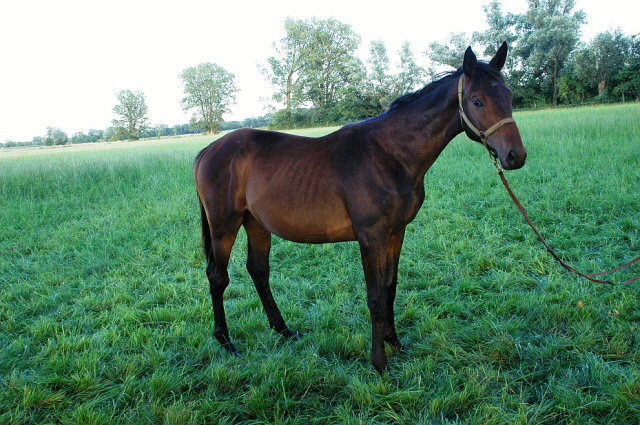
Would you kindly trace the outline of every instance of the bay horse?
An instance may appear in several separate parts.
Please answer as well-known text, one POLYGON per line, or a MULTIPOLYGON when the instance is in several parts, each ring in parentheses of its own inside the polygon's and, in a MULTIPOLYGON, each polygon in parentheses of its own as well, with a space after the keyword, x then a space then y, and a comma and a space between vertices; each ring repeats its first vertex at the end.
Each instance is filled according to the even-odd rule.
POLYGON ((504 42, 489 63, 478 61, 470 47, 465 51, 462 67, 431 83, 420 90, 397 99, 379 116, 346 126, 324 137, 312 138, 252 129, 239 129, 220 138, 201 151, 195 160, 194 175, 201 208, 203 241, 215 323, 214 335, 224 348, 232 354, 240 355, 229 335, 223 304, 223 294, 229 283, 227 268, 232 248, 240 227, 244 226, 248 241, 247 269, 254 283, 272 329, 287 338, 298 339, 298 334, 288 328, 276 304, 269 286, 269 256, 272 234, 291 241, 314 244, 356 240, 359 244, 372 326, 371 364, 381 374, 388 370, 384 342, 399 352, 404 350, 395 330, 393 305, 396 294, 398 263, 406 227, 415 217, 424 199, 424 175, 453 137, 464 131, 473 141, 482 142, 504 169, 518 169, 525 164, 526 152, 512 114, 512 95, 501 74, 507 56, 507 46, 504 42), (478 128, 490 129, 483 133, 478 128))

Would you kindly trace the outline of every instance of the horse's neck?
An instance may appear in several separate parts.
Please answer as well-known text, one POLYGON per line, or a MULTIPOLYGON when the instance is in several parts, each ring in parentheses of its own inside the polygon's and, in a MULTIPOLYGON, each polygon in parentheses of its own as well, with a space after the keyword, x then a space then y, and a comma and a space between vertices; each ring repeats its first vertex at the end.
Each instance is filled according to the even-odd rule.
POLYGON ((454 84, 446 83, 422 98, 415 101, 400 110, 390 114, 386 123, 390 128, 392 137, 380 138, 386 145, 384 149, 391 153, 406 166, 409 172, 418 178, 422 178, 426 172, 451 140, 463 130, 458 115, 457 92, 454 84))

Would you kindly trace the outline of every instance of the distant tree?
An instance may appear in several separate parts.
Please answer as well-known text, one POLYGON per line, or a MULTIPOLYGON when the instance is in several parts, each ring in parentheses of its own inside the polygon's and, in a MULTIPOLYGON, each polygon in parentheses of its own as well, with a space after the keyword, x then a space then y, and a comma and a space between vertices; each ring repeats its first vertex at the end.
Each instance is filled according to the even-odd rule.
POLYGON ((400 71, 396 80, 396 92, 398 96, 414 90, 424 85, 426 73, 425 69, 417 65, 414 55, 409 42, 405 41, 398 52, 400 60, 398 67, 400 71))
POLYGON ((172 127, 172 131, 173 135, 179 135, 190 134, 189 124, 184 124, 180 125, 176 125, 172 127))
POLYGON ((113 126, 107 128, 104 132, 104 139, 109 141, 127 140, 128 134, 125 128, 118 126, 113 126))
POLYGON ((608 31, 597 34, 591 42, 589 47, 593 54, 595 73, 595 77, 598 81, 598 95, 603 96, 607 90, 614 82, 618 74, 625 67, 625 61, 629 56, 631 44, 631 40, 627 37, 618 29, 612 32, 608 31))
POLYGON ((64 145, 68 143, 69 139, 66 133, 60 129, 56 127, 48 127, 45 138, 45 145, 49 146, 58 145, 64 145))
POLYGON ((35 137, 34 137, 30 143, 31 146, 41 146, 45 145, 45 137, 37 136, 35 137))
POLYGON ((89 143, 90 141, 89 137, 82 132, 78 132, 73 134, 71 138, 69 139, 70 143, 75 144, 85 143, 89 143))
MULTIPOLYGON (((426 73, 424 69, 416 64, 414 56, 409 42, 404 42, 398 52, 400 61, 397 65, 398 73, 392 73, 391 67, 386 48, 383 41, 372 41, 370 51, 370 57, 368 61, 371 67, 371 72, 366 78, 370 85, 371 96, 382 110, 387 107, 393 100, 406 93, 414 90, 424 84, 424 77, 426 73)), ((381 110, 377 110, 374 115, 379 114, 381 110)))
POLYGON ((307 23, 304 21, 298 21, 288 18, 285 22, 286 37, 280 40, 279 44, 274 42, 273 47, 276 52, 276 56, 272 56, 267 59, 267 66, 259 65, 259 70, 271 84, 274 87, 275 91, 272 97, 275 101, 282 104, 287 111, 298 106, 295 102, 294 97, 294 90, 298 89, 298 85, 302 76, 305 65, 303 58, 309 48, 309 43, 307 39, 307 23))
POLYGON ((135 139, 139 138, 140 132, 147 126, 148 120, 147 116, 148 108, 145 101, 146 99, 145 95, 139 91, 124 90, 117 93, 117 98, 119 103, 114 106, 112 110, 115 114, 120 116, 120 119, 114 119, 112 122, 115 127, 120 127, 124 129, 129 139, 135 139))
POLYGON ((398 97, 398 89, 397 84, 390 72, 390 62, 384 42, 380 40, 371 41, 370 52, 370 57, 367 62, 371 65, 371 71, 367 79, 371 87, 372 93, 372 97, 379 103, 379 107, 384 108, 393 100, 398 97))
POLYGON ((352 75, 353 56, 360 42, 360 37, 354 33, 350 26, 332 18, 326 20, 312 19, 307 22, 307 48, 304 53, 303 58, 305 69, 301 78, 302 90, 302 100, 310 102, 316 109, 325 110, 333 106, 337 99, 337 95, 344 86, 344 81, 352 75))
POLYGON ((583 103, 589 98, 597 95, 597 82, 595 68, 595 60, 591 50, 585 47, 578 49, 572 53, 559 80, 558 86, 559 92, 559 99, 562 103, 571 104, 583 103))
POLYGON ((156 124, 155 126, 146 128, 139 134, 143 138, 158 138, 173 135, 173 131, 165 124, 156 124))
POLYGON ((629 37, 630 46, 628 58, 626 59, 624 68, 620 70, 617 76, 618 83, 614 90, 615 93, 622 95, 624 100, 627 95, 635 96, 638 100, 640 97, 640 34, 629 37))
POLYGON ((359 44, 360 37, 355 34, 350 26, 332 18, 325 20, 313 18, 308 20, 297 20, 287 19, 285 26, 288 35, 274 46, 277 55, 269 58, 266 66, 260 66, 261 71, 276 90, 272 98, 282 104, 287 111, 284 115, 289 114, 292 109, 308 104, 322 111, 328 111, 336 102, 340 91, 344 86, 344 81, 349 78, 353 63, 353 55, 359 44))
POLYGON ((100 130, 98 130, 90 129, 87 134, 88 138, 89 138, 91 143, 95 143, 99 141, 104 139, 104 131, 100 130))
POLYGON ((181 103, 185 111, 195 109, 193 122, 210 133, 215 133, 219 131, 223 123, 222 115, 231 111, 229 107, 235 103, 235 94, 239 91, 236 87, 234 81, 234 75, 214 63, 203 63, 195 67, 186 68, 181 75, 186 96, 181 103))
POLYGON ((558 84, 562 68, 579 41, 580 27, 585 22, 586 14, 581 10, 574 13, 575 0, 527 0, 529 6, 528 10, 519 20, 516 30, 519 37, 515 55, 523 60, 520 64, 525 71, 526 84, 533 85, 535 90, 539 87, 546 88, 552 104, 556 105, 558 101, 558 84))
POLYGON ((389 91, 390 87, 390 64, 385 43, 381 40, 373 40, 369 49, 370 57, 368 61, 371 67, 371 72, 369 78, 376 86, 380 91, 389 91))
POLYGON ((430 60, 438 65, 443 65, 455 68, 459 67, 461 64, 461 59, 464 55, 465 50, 472 44, 472 38, 467 36, 464 32, 459 34, 451 33, 445 44, 434 42, 430 43, 429 47, 425 54, 430 60))
POLYGON ((329 107, 321 110, 317 117, 318 119, 314 121, 314 125, 335 124, 358 121, 379 114, 386 106, 381 103, 379 95, 375 95, 372 89, 372 82, 364 64, 360 59, 354 56, 350 56, 345 59, 344 67, 341 77, 340 83, 334 99, 329 107))
MULTIPOLYGON (((483 32, 473 32, 473 41, 484 47, 484 56, 489 57, 493 56, 503 42, 507 42, 511 50, 517 45, 518 39, 516 32, 516 26, 520 20, 520 16, 509 13, 503 14, 501 3, 495 0, 483 6, 483 8, 488 29, 483 32)), ((505 70, 507 73, 507 78, 509 78, 509 72, 513 70, 514 64, 513 55, 508 55, 505 70)))

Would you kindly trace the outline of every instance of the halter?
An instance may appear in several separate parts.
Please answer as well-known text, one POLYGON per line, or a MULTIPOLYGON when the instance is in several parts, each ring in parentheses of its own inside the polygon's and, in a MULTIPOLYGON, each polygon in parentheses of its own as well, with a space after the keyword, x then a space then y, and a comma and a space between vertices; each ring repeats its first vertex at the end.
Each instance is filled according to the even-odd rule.
POLYGON ((478 136, 487 150, 489 150, 487 143, 488 137, 504 125, 510 123, 515 123, 515 120, 511 117, 500 120, 488 129, 484 131, 479 130, 470 120, 464 111, 463 104, 463 84, 464 72, 460 77, 458 83, 458 91, 459 109, 462 123, 466 124, 471 131, 478 136))

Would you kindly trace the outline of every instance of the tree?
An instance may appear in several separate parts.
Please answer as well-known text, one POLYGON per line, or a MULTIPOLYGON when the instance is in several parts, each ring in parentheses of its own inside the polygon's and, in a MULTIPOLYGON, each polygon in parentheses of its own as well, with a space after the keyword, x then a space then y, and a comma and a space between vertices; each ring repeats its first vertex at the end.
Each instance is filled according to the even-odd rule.
POLYGON ((527 84, 546 88, 551 101, 555 106, 558 102, 558 83, 562 67, 579 41, 580 27, 585 22, 586 14, 581 10, 574 13, 575 0, 527 0, 529 4, 529 9, 519 20, 516 31, 519 37, 515 56, 521 58, 527 84))
POLYGON ((419 86, 424 85, 424 78, 426 74, 425 69, 417 65, 415 61, 415 57, 413 53, 409 42, 405 41, 398 52, 400 60, 398 67, 400 71, 397 77, 396 86, 396 92, 398 96, 402 95, 410 91, 416 90, 419 86))
POLYGON ((592 52, 589 48, 585 47, 573 52, 568 60, 563 73, 559 80, 558 87, 559 100, 566 104, 584 103, 588 97, 597 95, 597 82, 595 68, 595 60, 592 52))
POLYGON ((626 94, 635 94, 636 98, 640 98, 640 34, 637 34, 629 38, 630 46, 628 59, 626 60, 624 68, 620 70, 617 76, 618 84, 614 90, 614 92, 622 95, 624 100, 626 94))
POLYGON ((85 143, 89 143, 91 141, 90 140, 87 135, 86 135, 82 132, 76 132, 78 133, 74 133, 70 139, 70 143, 75 144, 85 143))
POLYGON ((613 33, 609 31, 597 34, 590 44, 590 49, 593 55, 594 62, 593 62, 595 74, 593 77, 598 80, 598 95, 603 96, 608 88, 614 81, 620 71, 624 68, 625 60, 629 55, 631 41, 617 28, 613 33))
POLYGON ((458 33, 460 34, 451 33, 446 42, 446 44, 435 42, 430 43, 429 47, 425 54, 431 61, 437 64, 457 68, 460 64, 460 58, 464 57, 464 53, 468 46, 472 45, 472 39, 468 37, 465 33, 458 33))
POLYGON ((350 96, 354 90, 352 84, 361 85, 360 78, 367 73, 362 62, 353 55, 359 44, 361 38, 352 31, 351 27, 332 18, 325 20, 313 18, 308 20, 297 20, 287 19, 285 23, 286 37, 273 45, 277 55, 269 58, 265 66, 258 66, 262 73, 273 86, 275 90, 272 99, 283 105, 284 110, 276 112, 270 125, 274 128, 280 128, 331 123, 343 118, 344 109, 337 106, 346 96, 350 96), (312 107, 312 111, 303 111, 303 107, 312 107))
POLYGON ((382 40, 371 41, 370 56, 368 62, 371 66, 371 72, 368 79, 371 85, 372 95, 377 101, 381 107, 386 107, 390 102, 396 98, 396 89, 390 74, 390 62, 388 56, 386 46, 382 40))
POLYGON ((44 144, 48 146, 59 145, 66 145, 69 141, 67 133, 56 127, 48 127, 45 138, 44 144))
MULTIPOLYGON (((426 73, 424 69, 416 64, 414 56, 408 41, 404 42, 398 52, 399 62, 396 67, 398 73, 392 73, 390 63, 384 42, 379 40, 371 42, 369 63, 371 67, 370 75, 364 79, 369 82, 370 97, 383 109, 387 107, 393 100, 406 93, 414 90, 419 86, 424 84, 423 78, 426 73)), ((374 115, 382 112, 379 108, 374 115)))
POLYGON ((145 95, 139 91, 124 90, 117 93, 117 98, 119 103, 114 106, 112 111, 122 118, 112 120, 114 126, 123 128, 129 139, 138 139, 140 131, 146 127, 148 122, 147 114, 148 108, 145 101, 146 99, 145 95))
POLYGON ((277 102, 283 104, 286 110, 289 111, 293 108, 298 106, 294 104, 293 96, 294 88, 297 88, 299 82, 304 68, 303 56, 308 48, 308 41, 306 35, 307 25, 305 21, 295 21, 289 18, 285 22, 285 28, 287 36, 281 40, 279 45, 274 42, 273 46, 277 56, 272 56, 267 59, 268 66, 259 66, 260 71, 276 90, 272 98, 277 102))
POLYGON ((229 107, 235 103, 235 94, 239 91, 236 87, 234 81, 235 76, 221 67, 213 63, 202 63, 195 67, 186 68, 181 75, 186 97, 182 99, 181 104, 185 111, 196 109, 192 120, 208 132, 213 134, 219 131, 222 126, 222 114, 230 112, 229 107))
POLYGON ((41 146, 45 145, 45 137, 37 136, 35 137, 34 137, 30 143, 31 146, 41 146))
POLYGON ((302 100, 310 102, 314 107, 322 111, 331 108, 337 100, 337 94, 343 86, 345 80, 352 76, 353 55, 359 44, 361 38, 354 33, 350 26, 332 18, 325 20, 320 20, 313 18, 307 22, 308 29, 307 38, 307 47, 302 58, 304 63, 304 71, 301 77, 301 92, 302 100))
MULTIPOLYGON (((473 37, 473 41, 484 47, 484 56, 493 56, 504 41, 512 48, 517 44, 518 38, 515 29, 520 17, 511 13, 502 14, 501 3, 497 0, 483 6, 483 8, 486 18, 486 22, 489 27, 485 32, 474 32, 473 37)), ((509 71, 513 68, 514 60, 512 55, 508 55, 505 70, 509 71)))
POLYGON ((101 130, 90 129, 87 135, 90 140, 91 143, 94 143, 104 139, 104 132, 101 130))

